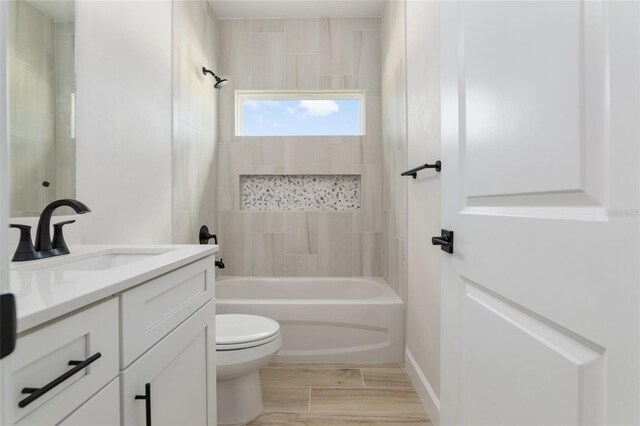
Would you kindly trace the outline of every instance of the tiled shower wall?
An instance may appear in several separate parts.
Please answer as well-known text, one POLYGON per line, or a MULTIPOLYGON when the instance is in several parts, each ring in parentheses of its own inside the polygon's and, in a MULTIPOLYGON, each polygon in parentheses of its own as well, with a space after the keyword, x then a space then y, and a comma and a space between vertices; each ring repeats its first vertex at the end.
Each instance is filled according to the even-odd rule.
POLYGON ((214 89, 212 77, 203 75, 200 69, 204 66, 215 71, 218 67, 218 20, 209 3, 205 0, 173 2, 173 156, 173 195, 172 210, 174 243, 198 243, 198 232, 200 225, 207 224, 214 229, 217 221, 216 201, 217 193, 217 163, 216 159, 218 147, 217 118, 218 91, 214 89))
POLYGON ((74 23, 55 22, 26 1, 10 1, 8 5, 9 40, 8 55, 10 103, 9 117, 11 164, 20 166, 11 168, 11 217, 38 217, 44 205, 58 198, 73 198, 75 194, 75 140, 71 132, 71 96, 75 90, 74 43, 74 23), (43 180, 51 184, 47 187, 43 186, 43 180))
POLYGON ((381 64, 381 23, 379 18, 321 18, 317 19, 238 19, 220 20, 220 57, 219 70, 230 82, 220 92, 219 124, 220 148, 219 158, 218 233, 226 268, 220 273, 237 276, 378 276, 382 274, 382 165, 380 76, 381 64), (234 93, 235 89, 364 89, 366 93, 366 135, 361 137, 237 137, 234 133, 234 93), (361 174, 362 196, 360 209, 356 211, 276 212, 249 212, 240 210, 240 174, 349 174, 361 174))
POLYGON ((405 36, 406 32, 405 9, 406 5, 405 1, 387 1, 382 20, 382 50, 384 54, 382 62, 382 136, 384 167, 384 200, 382 251, 383 264, 382 272, 385 279, 405 302, 407 294, 408 249, 407 240, 407 178, 399 175, 407 169, 407 145, 406 48, 405 36))

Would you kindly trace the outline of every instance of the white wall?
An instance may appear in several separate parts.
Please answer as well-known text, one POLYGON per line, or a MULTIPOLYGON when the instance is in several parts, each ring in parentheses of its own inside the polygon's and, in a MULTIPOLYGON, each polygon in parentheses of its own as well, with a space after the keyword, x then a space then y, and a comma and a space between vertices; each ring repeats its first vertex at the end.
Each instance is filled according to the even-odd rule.
POLYGON ((172 40, 171 1, 82 1, 76 3, 77 12, 76 43, 77 65, 77 198, 92 208, 92 213, 82 218, 82 243, 171 243, 171 215, 172 63, 172 40))
MULTIPOLYGON (((408 354, 407 371, 415 370, 414 383, 429 412, 432 421, 437 425, 440 388, 440 259, 442 255, 440 249, 431 245, 431 236, 439 235, 441 226, 441 175, 433 171, 425 171, 418 174, 418 178, 408 182, 408 265, 407 329, 406 342, 408 354)), ((440 159, 440 72, 439 2, 408 0, 406 6, 407 64, 407 99, 408 157, 411 161, 410 168, 425 162, 430 163, 440 159)))

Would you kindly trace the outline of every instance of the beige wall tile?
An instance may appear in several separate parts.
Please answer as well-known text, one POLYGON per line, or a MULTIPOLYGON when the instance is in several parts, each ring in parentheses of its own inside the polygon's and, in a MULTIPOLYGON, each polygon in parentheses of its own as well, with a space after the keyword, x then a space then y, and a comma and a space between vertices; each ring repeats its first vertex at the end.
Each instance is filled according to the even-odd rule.
POLYGON ((285 89, 317 89, 319 80, 318 75, 318 54, 287 54, 285 58, 285 89))
POLYGON ((219 211, 219 217, 220 225, 219 229, 220 257, 226 260, 226 268, 220 271, 221 275, 236 276, 252 276, 252 250, 251 213, 247 212, 227 211, 219 211))
POLYGON ((318 254, 318 212, 285 212, 286 254, 318 254))
POLYGON ((286 139, 285 146, 285 173, 305 173, 307 174, 318 173, 319 163, 318 155, 319 151, 319 143, 317 137, 291 137, 286 139))
POLYGON ((394 212, 398 212, 394 216, 393 226, 391 231, 392 235, 406 242, 407 228, 407 188, 408 180, 400 175, 402 171, 407 170, 407 165, 406 150, 402 149, 395 152, 394 159, 395 163, 394 168, 394 186, 393 190, 394 202, 393 208, 394 212))
POLYGON ((284 32, 285 24, 285 20, 278 18, 271 18, 267 19, 251 19, 251 32, 284 32))
POLYGON ((351 169, 352 163, 352 152, 353 148, 351 143, 321 143, 319 146, 319 173, 336 174, 349 174, 353 171, 351 169))
POLYGON ((251 21, 247 19, 224 19, 219 21, 220 35, 219 47, 220 45, 219 71, 221 75, 251 75, 251 21))
POLYGON ((367 96, 380 96, 381 53, 380 40, 380 32, 373 30, 358 30, 353 32, 353 83, 355 88, 362 89, 366 91, 367 96))
POLYGON ((392 212, 388 210, 383 210, 383 221, 382 244, 381 252, 382 254, 382 262, 381 266, 382 274, 383 278, 390 284, 391 258, 392 258, 391 253, 390 247, 392 243, 390 233, 390 217, 392 212))
POLYGON ((232 144, 221 144, 219 150, 219 210, 238 210, 240 207, 240 174, 247 174, 251 172, 251 143, 236 143, 232 144))
POLYGON ((354 17, 354 30, 379 30, 381 27, 381 17, 354 17))
POLYGON ((251 73, 252 79, 251 84, 253 89, 281 89, 284 85, 284 33, 252 33, 251 38, 251 73))
POLYGON ((320 39, 319 43, 320 63, 320 75, 351 75, 353 60, 352 56, 353 40, 353 18, 320 18, 320 39))
POLYGON ((278 166, 266 165, 253 165, 251 168, 252 173, 255 174, 284 174, 284 166, 282 165, 278 166))
POLYGON ((252 251, 253 255, 252 270, 254 276, 274 276, 281 277, 285 275, 284 270, 284 234, 280 233, 253 233, 253 247, 252 251))
POLYGON ((347 90, 353 88, 352 77, 351 75, 343 75, 341 76, 320 76, 319 81, 319 88, 325 90, 347 90))
POLYGON ((282 233, 283 233, 285 229, 284 224, 284 219, 285 213, 281 212, 252 212, 253 226, 253 232, 282 233))
POLYGON ((313 18, 308 19, 298 18, 286 19, 285 27, 286 45, 286 54, 305 53, 318 53, 319 29, 319 19, 313 18))
POLYGON ((9 2, 10 10, 10 23, 18 23, 15 26, 11 24, 9 35, 9 39, 14 41, 9 44, 9 54, 30 65, 39 71, 43 71, 44 29, 44 15, 27 1, 19 1, 15 2, 9 2))
POLYGON ((252 144, 252 165, 284 166, 284 142, 282 138, 278 137, 273 137, 261 138, 263 137, 253 139, 252 144))
POLYGON ((382 271, 381 269, 382 255, 381 251, 382 241, 382 233, 356 233, 354 236, 354 275, 359 276, 381 276, 382 271))
POLYGON ((318 236, 319 258, 319 274, 322 276, 352 276, 353 270, 353 235, 352 231, 353 221, 351 212, 319 212, 319 232, 318 236))
POLYGON ((287 277, 317 277, 319 273, 318 270, 318 255, 312 254, 314 255, 285 255, 285 272, 287 277))
POLYGON ((367 96, 366 101, 366 130, 365 135, 361 138, 362 144, 362 163, 367 164, 382 164, 383 150, 381 123, 382 122, 381 97, 373 97, 367 96))
POLYGON ((354 232, 382 232, 382 195, 381 191, 382 183, 382 174, 381 165, 372 165, 353 165, 353 172, 361 175, 361 210, 354 212, 354 232))

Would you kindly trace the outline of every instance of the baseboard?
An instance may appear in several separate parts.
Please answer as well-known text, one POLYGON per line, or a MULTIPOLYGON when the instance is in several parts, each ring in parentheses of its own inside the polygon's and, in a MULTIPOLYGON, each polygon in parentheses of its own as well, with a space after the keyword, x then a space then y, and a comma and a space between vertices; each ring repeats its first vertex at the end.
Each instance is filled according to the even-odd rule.
POLYGON ((434 426, 439 426, 440 422, 440 402, 432 387, 424 375, 408 348, 405 348, 405 369, 419 396, 422 403, 434 426))

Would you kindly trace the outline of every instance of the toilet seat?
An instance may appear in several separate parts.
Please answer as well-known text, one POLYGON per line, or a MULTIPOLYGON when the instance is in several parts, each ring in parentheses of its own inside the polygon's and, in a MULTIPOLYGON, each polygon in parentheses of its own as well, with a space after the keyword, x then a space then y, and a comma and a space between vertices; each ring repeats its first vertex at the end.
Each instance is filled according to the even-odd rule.
POLYGON ((238 350, 250 348, 266 344, 275 340, 280 336, 280 327, 277 321, 267 318, 255 315, 235 314, 220 314, 216 316, 216 351, 238 350))

